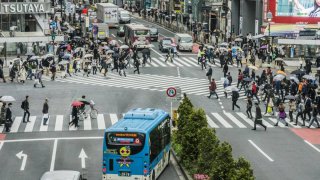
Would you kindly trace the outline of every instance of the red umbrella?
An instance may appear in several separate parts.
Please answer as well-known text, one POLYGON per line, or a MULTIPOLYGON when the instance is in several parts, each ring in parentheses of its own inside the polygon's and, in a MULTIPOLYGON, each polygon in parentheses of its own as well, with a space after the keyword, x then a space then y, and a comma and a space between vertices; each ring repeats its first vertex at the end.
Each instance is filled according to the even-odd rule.
POLYGON ((72 106, 78 107, 79 106, 83 105, 83 102, 77 101, 73 101, 71 105, 72 106))

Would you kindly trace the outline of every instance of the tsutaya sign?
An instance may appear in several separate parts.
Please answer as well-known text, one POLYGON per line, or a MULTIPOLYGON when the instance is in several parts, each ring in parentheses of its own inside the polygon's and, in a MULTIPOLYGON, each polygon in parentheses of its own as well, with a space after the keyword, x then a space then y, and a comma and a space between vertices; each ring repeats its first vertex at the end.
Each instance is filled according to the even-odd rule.
POLYGON ((31 14, 46 13, 50 13, 51 11, 50 2, 40 3, 36 2, 22 3, 17 2, 15 3, 0 3, 0 14, 31 14))

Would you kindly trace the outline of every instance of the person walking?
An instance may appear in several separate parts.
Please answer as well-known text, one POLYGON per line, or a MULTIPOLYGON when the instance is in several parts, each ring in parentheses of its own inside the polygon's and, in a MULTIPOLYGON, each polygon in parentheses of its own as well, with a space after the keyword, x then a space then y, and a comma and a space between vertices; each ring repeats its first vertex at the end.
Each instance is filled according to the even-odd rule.
POLYGON ((240 106, 236 104, 238 103, 237 102, 239 97, 239 92, 237 91, 232 91, 232 110, 234 110, 234 106, 238 107, 239 111, 240 110, 240 106))
POLYGON ((165 61, 166 62, 170 59, 172 63, 173 61, 173 59, 171 53, 172 49, 171 48, 169 49, 168 50, 165 61))
POLYGON ((309 124, 308 128, 312 127, 311 126, 314 122, 314 120, 317 124, 317 128, 320 128, 319 121, 317 120, 317 116, 319 112, 318 113, 317 105, 315 104, 313 105, 312 114, 312 119, 309 124))
POLYGON ((51 74, 52 72, 51 80, 54 81, 55 79, 56 71, 56 67, 54 63, 53 63, 50 68, 51 74))
POLYGON ((134 65, 136 68, 134 71, 134 75, 136 71, 137 72, 138 72, 139 75, 140 73, 139 68, 140 64, 139 59, 135 59, 134 61, 134 65))
POLYGON ((293 122, 293 112, 297 111, 296 110, 296 104, 294 100, 292 99, 291 98, 288 104, 289 106, 289 114, 290 122, 293 122))
POLYGON ((303 126, 305 126, 305 119, 303 115, 304 109, 304 105, 301 100, 298 100, 297 103, 297 110, 296 121, 294 125, 297 125, 298 121, 298 118, 301 117, 303 121, 302 127, 303 126))
MULTIPOLYGON (((248 96, 247 99, 247 107, 246 112, 249 119, 250 119, 254 118, 252 117, 252 113, 251 110, 253 105, 251 97, 248 96)), ((261 115, 261 111, 260 109, 260 113, 261 115)))
POLYGON ((5 124, 6 118, 6 103, 4 102, 0 102, 2 104, 0 110, 0 126, 4 124, 5 124))
POLYGON ((92 66, 92 74, 95 75, 96 75, 97 71, 97 59, 93 59, 91 64, 92 66))
POLYGON ((42 77, 43 73, 43 70, 41 69, 37 72, 36 77, 36 79, 34 85, 34 87, 35 89, 38 84, 41 84, 42 88, 46 87, 43 85, 42 77))
POLYGON ((23 119, 23 123, 31 122, 29 120, 30 115, 29 108, 29 96, 27 95, 25 100, 22 102, 21 107, 24 111, 23 119), (28 121, 25 121, 26 115, 28 115, 27 120, 28 121))
POLYGON ((4 76, 3 67, 4 66, 0 65, 0 79, 2 79, 4 84, 5 82, 6 84, 6 80, 4 76))
POLYGON ((312 102, 309 96, 310 95, 306 95, 305 97, 304 112, 304 119, 306 119, 306 115, 308 114, 309 119, 308 121, 312 120, 311 119, 312 102))
POLYGON ((206 74, 207 77, 209 81, 209 85, 211 83, 212 73, 212 68, 210 64, 209 67, 209 68, 206 74))
POLYGON ((223 67, 224 78, 225 76, 226 78, 228 70, 228 66, 226 62, 223 67))
POLYGON ((260 126, 264 127, 264 128, 266 132, 267 127, 263 124, 262 119, 262 115, 261 110, 259 106, 259 103, 256 102, 255 104, 256 108, 256 115, 254 123, 254 126, 252 130, 256 130, 256 125, 260 125, 260 126))
POLYGON ((211 95, 215 94, 217 99, 219 98, 217 92, 216 94, 216 90, 217 88, 216 83, 214 78, 212 78, 212 80, 210 84, 209 89, 210 93, 209 96, 207 96, 210 100, 211 95))
POLYGON ((122 61, 120 61, 119 67, 120 71, 119 69, 119 75, 122 76, 122 73, 126 78, 126 73, 124 69, 125 69, 125 63, 122 59, 122 61))
MULTIPOLYGON (((238 88, 240 84, 242 84, 243 79, 244 77, 242 71, 241 73, 241 69, 239 69, 238 72, 238 76, 237 80, 238 78, 237 87, 238 88)), ((241 86, 242 88, 242 85, 241 86)))
POLYGON ((252 83, 251 94, 253 98, 254 96, 257 100, 259 104, 260 102, 260 101, 257 95, 258 91, 258 88, 255 82, 252 83))
POLYGON ((49 118, 48 110, 49 111, 48 99, 46 98, 44 103, 43 106, 42 112, 43 114, 43 125, 47 125, 47 122, 49 118))
POLYGON ((70 126, 74 125, 77 129, 79 127, 78 123, 79 119, 78 114, 78 107, 75 107, 75 105, 72 109, 72 115, 71 113, 72 117, 72 121, 70 123, 69 121, 69 126, 70 126))
POLYGON ((278 115, 278 119, 275 125, 273 126, 278 126, 279 121, 281 121, 285 122, 285 126, 288 126, 288 124, 285 119, 286 119, 286 115, 287 116, 285 111, 285 107, 283 103, 280 103, 278 107, 279 112, 278 115))
POLYGON ((6 113, 5 120, 6 118, 5 125, 5 130, 6 132, 10 132, 10 129, 13 122, 12 117, 12 113, 11 109, 12 107, 12 103, 9 103, 7 109, 6 108, 6 113))

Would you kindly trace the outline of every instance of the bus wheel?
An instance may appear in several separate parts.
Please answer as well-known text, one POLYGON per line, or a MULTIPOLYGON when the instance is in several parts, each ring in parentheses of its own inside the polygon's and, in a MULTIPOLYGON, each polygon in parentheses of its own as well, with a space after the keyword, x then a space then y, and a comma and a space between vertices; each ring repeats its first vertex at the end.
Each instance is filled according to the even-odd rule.
POLYGON ((152 180, 155 180, 155 171, 153 170, 152 176, 152 180))

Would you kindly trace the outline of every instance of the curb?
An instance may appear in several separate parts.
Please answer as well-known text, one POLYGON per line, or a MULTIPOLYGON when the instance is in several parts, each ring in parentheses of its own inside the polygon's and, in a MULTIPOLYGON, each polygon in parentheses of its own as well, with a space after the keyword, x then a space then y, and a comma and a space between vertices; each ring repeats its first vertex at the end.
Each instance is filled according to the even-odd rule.
MULTIPOLYGON (((190 176, 188 171, 179 163, 180 159, 179 156, 178 158, 174 150, 173 149, 169 150, 171 151, 172 156, 177 163, 178 166, 181 171, 182 175, 183 175, 183 179, 186 180, 192 180, 194 179, 190 176)), ((180 180, 182 180, 180 176, 179 176, 180 178, 180 180)), ((180 174, 178 173, 177 171, 178 175, 180 174)))

